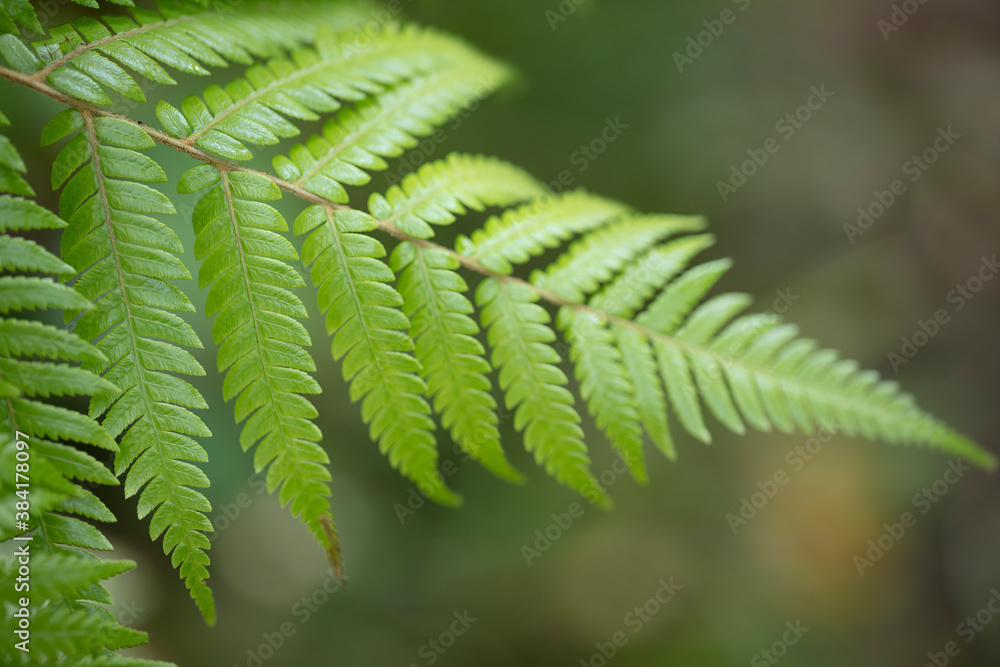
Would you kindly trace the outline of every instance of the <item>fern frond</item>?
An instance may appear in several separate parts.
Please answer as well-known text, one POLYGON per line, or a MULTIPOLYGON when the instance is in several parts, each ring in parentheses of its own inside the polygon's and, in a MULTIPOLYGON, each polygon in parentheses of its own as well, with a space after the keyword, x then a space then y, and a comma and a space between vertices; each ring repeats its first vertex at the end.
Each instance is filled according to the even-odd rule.
POLYGON ((563 307, 559 312, 557 321, 570 346, 569 355, 575 366, 575 372, 580 384, 580 393, 596 423, 628 466, 637 482, 645 484, 648 478, 642 451, 643 441, 640 417, 635 399, 635 391, 630 377, 627 373, 613 332, 594 314, 563 307))
POLYGON ((537 271, 532 277, 532 282, 537 288, 550 292, 559 298, 572 303, 582 303, 586 295, 593 293, 599 286, 617 273, 641 251, 674 234, 702 230, 705 224, 703 219, 674 216, 661 216, 650 215, 631 217, 616 221, 588 234, 575 243, 544 271, 537 271))
MULTIPOLYGON (((39 356, 55 361, 101 358, 101 354, 76 336, 39 323, 18 319, 0 318, 0 331, 6 334, 0 344, 0 399, 4 401, 3 421, 12 433, 19 430, 42 437, 72 440, 112 450, 118 449, 116 443, 96 424, 72 411, 31 400, 33 396, 72 395, 109 392, 115 388, 112 384, 82 370, 63 364, 42 363, 29 358, 39 356)), ((0 204, 0 250, 0 272, 18 271, 33 273, 53 272, 64 274, 72 268, 38 245, 5 233, 9 231, 59 229, 67 226, 64 221, 30 200, 2 194, 0 204)), ((31 275, 2 275, 0 279, 0 315, 56 308, 88 309, 92 307, 87 299, 75 291, 48 278, 31 275)), ((0 191, 33 194, 23 177, 25 163, 6 137, 2 137, 0 157, 0 191)), ((0 115, 0 123, 6 124, 6 118, 0 115)))
POLYGON ((362 417, 369 425, 370 433, 392 465, 417 484, 426 495, 443 504, 456 505, 461 499, 446 486, 437 466, 438 453, 430 407, 424 397, 428 390, 420 375, 421 366, 412 353, 414 345, 407 333, 411 324, 402 311, 403 297, 389 284, 394 278, 393 272, 381 259, 386 253, 381 243, 366 234, 379 226, 374 219, 362 212, 314 206, 307 209, 296 220, 294 230, 297 235, 308 234, 303 247, 303 261, 311 270, 312 281, 318 288, 319 307, 326 316, 326 330, 333 337, 332 352, 335 359, 342 359, 343 377, 350 382, 351 401, 362 401, 362 417))
MULTIPOLYGON (((281 56, 285 51, 311 42, 320 29, 342 30, 362 22, 363 14, 354 6, 333 7, 302 3, 281 9, 259 3, 234 10, 224 5, 205 10, 191 2, 160 0, 157 11, 133 7, 128 14, 114 14, 96 18, 85 16, 63 25, 50 28, 50 38, 32 43, 30 52, 20 54, 21 72, 34 73, 56 89, 77 98, 99 105, 110 104, 112 92, 136 102, 146 101, 145 90, 157 85, 177 83, 165 67, 190 75, 209 75, 208 67, 224 67, 231 63, 250 65, 254 60, 281 56)), ((133 5, 127 0, 118 4, 133 5)))
POLYGON ((295 49, 290 58, 276 58, 248 69, 245 77, 234 80, 224 87, 210 86, 204 93, 204 99, 193 96, 186 98, 180 110, 161 101, 156 113, 168 132, 188 145, 234 160, 248 160, 253 156, 246 144, 260 146, 276 144, 280 139, 297 135, 299 130, 289 119, 314 120, 341 107, 341 101, 357 101, 417 74, 434 68, 445 54, 457 48, 455 40, 433 32, 410 26, 402 30, 389 26, 363 46, 359 45, 360 32, 353 30, 334 35, 326 33, 317 36, 314 49, 295 49))
POLYGON ((5 237, 0 237, 0 264, 12 271, 56 274, 64 277, 75 273, 74 269, 63 262, 32 241, 17 237, 5 237))
MULTIPOLYGON (((162 532, 173 515, 193 522, 167 529, 165 540, 196 598, 209 599, 203 578, 207 502, 194 488, 206 481, 191 463, 205 454, 188 436, 208 433, 188 409, 205 403, 178 374, 202 372, 180 345, 201 345, 174 312, 190 309, 188 299, 168 281, 186 278, 173 232, 144 214, 173 210, 167 199, 142 183, 163 180, 161 168, 138 151, 153 139, 207 163, 186 173, 179 191, 207 190, 194 213, 200 285, 206 287, 226 399, 233 398, 244 450, 256 445, 255 466, 323 545, 336 571, 340 554, 330 512, 327 460, 307 395, 318 393, 302 304, 292 291, 304 282, 287 263, 297 259, 284 218, 264 203, 287 190, 313 205, 295 220, 333 349, 372 435, 391 462, 431 497, 448 505, 459 502, 439 473, 434 411, 460 447, 502 477, 520 479, 504 456, 488 371, 499 370, 499 388, 530 453, 556 478, 602 505, 610 502, 592 473, 581 422, 556 343, 560 330, 588 411, 637 480, 645 483, 644 433, 666 457, 676 459, 672 419, 697 440, 711 441, 705 412, 728 428, 812 432, 821 426, 873 439, 934 447, 995 468, 995 458, 918 408, 911 397, 768 315, 742 315, 751 302, 747 294, 710 294, 731 263, 722 259, 691 266, 696 256, 713 242, 700 218, 639 214, 623 204, 580 192, 554 197, 521 171, 483 157, 456 156, 430 164, 369 201, 370 215, 346 208, 348 193, 493 89, 507 71, 453 39, 420 28, 379 25, 374 34, 359 29, 366 16, 252 8, 232 15, 164 4, 159 11, 76 21, 31 46, 12 34, 0 35, 1 76, 76 108, 46 130, 46 142, 74 134, 53 167, 53 186, 63 186, 60 209, 70 219, 61 262, 31 242, 0 236, 0 263, 10 270, 66 275, 70 266, 81 272, 75 291, 38 276, 0 276, 0 315, 50 307, 84 312, 79 330, 99 342, 109 361, 51 327, 1 318, 0 396, 13 419, 40 438, 84 440, 113 450, 115 441, 94 422, 34 399, 85 391, 113 435, 124 434, 118 467, 131 494, 146 485, 139 513, 155 510, 150 530, 162 532), (165 67, 196 75, 231 62, 248 66, 243 76, 185 99, 178 109, 161 101, 156 112, 167 134, 94 107, 118 96, 141 101, 144 83, 173 84, 165 67), (298 135, 303 122, 336 113, 321 131, 272 161, 277 176, 227 162, 252 158, 252 149, 298 135), (492 206, 509 207, 448 249, 429 239, 458 215, 492 206), (161 424, 171 450, 150 467, 156 446, 127 442, 130 433, 161 424), (488 345, 482 346, 462 269, 484 276, 474 296, 488 345), (524 280, 514 271, 549 252, 560 255, 524 280), (190 514, 164 509, 167 478, 190 514), (400 241, 386 264, 386 249, 368 233, 379 230, 400 241), (119 396, 86 369, 99 369, 126 392, 119 396), (68 358, 82 361, 82 370, 61 365, 68 358), (180 549, 180 534, 195 536, 180 549)), ((47 532, 68 544, 105 544, 70 515, 106 519, 110 514, 93 497, 77 494, 67 474, 86 462, 54 449, 45 488, 47 532)), ((62 226, 18 197, 0 197, 2 229, 62 226)), ((0 139, 0 189, 23 197, 31 194, 20 158, 6 139, 0 139)), ((0 32, 32 22, 22 0, 10 0, 0 8, 0 32)))
MULTIPOLYGON (((654 248, 629 266, 601 291, 590 299, 589 306, 612 316, 629 320, 646 302, 672 278, 685 268, 693 257, 713 243, 712 235, 702 234, 687 236, 654 248)), ((620 350, 623 367, 614 373, 624 372, 625 379, 621 384, 630 385, 635 402, 622 408, 628 410, 634 408, 654 444, 672 461, 677 456, 669 428, 663 390, 657 375, 656 363, 649 343, 634 328, 614 323, 610 328, 620 350)), ((605 353, 609 349, 603 329, 599 335, 605 337, 605 353)), ((610 344, 611 356, 615 346, 610 344)))
POLYGON ((417 145, 419 138, 433 135, 435 128, 492 92, 508 78, 508 69, 455 42, 441 54, 441 64, 430 71, 418 74, 380 94, 360 101, 352 107, 345 108, 325 124, 322 135, 314 135, 304 144, 295 144, 287 157, 280 155, 273 159, 274 171, 286 181, 333 202, 346 203, 349 198, 343 184, 358 186, 366 184, 371 178, 368 172, 385 170, 388 166, 384 158, 394 158, 417 145))
POLYGON ((43 308, 69 309, 76 310, 87 308, 89 303, 78 294, 48 278, 29 278, 21 276, 2 276, 0 280, 0 314, 43 308))
POLYGON ((198 488, 208 487, 208 478, 192 462, 207 462, 207 453, 192 437, 210 437, 210 431, 190 409, 208 407, 198 391, 176 374, 204 376, 204 369, 183 347, 203 347, 193 329, 174 313, 194 311, 189 299, 169 281, 191 279, 189 272, 173 253, 183 251, 179 240, 170 228, 149 215, 175 212, 167 197, 147 185, 167 179, 157 163, 140 152, 154 144, 147 134, 124 122, 69 110, 55 117, 44 133, 48 142, 79 131, 53 162, 53 187, 64 186, 60 200, 61 213, 71 221, 62 238, 63 257, 80 273, 75 284, 79 293, 94 302, 95 308, 85 313, 76 325, 76 333, 95 342, 107 359, 83 364, 116 384, 121 390, 107 396, 91 392, 90 415, 100 417, 111 437, 121 437, 115 464, 116 474, 125 476, 125 497, 139 494, 138 517, 150 516, 150 538, 163 536, 163 546, 208 622, 214 623, 214 604, 206 582, 211 524, 206 515, 212 507, 198 488))
MULTIPOLYGON (((104 605, 112 603, 101 582, 134 566, 130 562, 100 561, 88 551, 112 549, 102 533, 79 517, 100 521, 115 521, 107 506, 77 482, 106 485, 119 483, 106 467, 86 453, 60 441, 75 441, 115 451, 118 445, 99 424, 84 415, 35 400, 50 395, 105 395, 118 392, 117 387, 88 371, 64 362, 100 363, 105 357, 77 335, 36 322, 0 317, 0 469, 9 472, 0 477, 0 541, 17 538, 17 546, 30 552, 31 592, 15 590, 14 581, 20 563, 13 558, 0 559, 0 602, 8 631, 0 639, 0 652, 6 664, 141 664, 110 652, 146 642, 146 634, 120 626, 104 605), (29 595, 30 635, 18 636, 15 613, 29 595)), ((60 300, 79 310, 91 309, 90 302, 70 288, 32 276, 19 276, 23 288, 20 311, 39 311, 60 300), (31 288, 32 282, 45 286, 42 290, 31 288), (59 300, 50 297, 63 292, 59 300)), ((4 197, 0 210, 0 230, 66 228, 65 222, 28 200, 4 197)), ((24 249, 30 261, 0 252, 0 270, 64 273, 67 266, 39 246, 18 246, 12 237, 0 234, 0 247, 24 249)), ((0 167, 19 174, 25 167, 13 148, 0 154, 0 167)))
POLYGON ((246 421, 240 439, 244 452, 257 444, 253 462, 257 472, 266 468, 269 493, 280 487, 279 498, 305 525, 323 547, 336 574, 341 575, 340 551, 330 510, 328 456, 318 444, 322 435, 313 420, 319 413, 303 395, 320 393, 320 387, 310 374, 316 365, 305 348, 311 345, 310 335, 298 320, 307 316, 304 306, 291 290, 304 285, 302 277, 286 263, 298 259, 295 249, 278 232, 287 231, 287 223, 275 209, 261 202, 280 198, 280 192, 270 180, 251 173, 223 171, 206 164, 188 170, 177 187, 183 194, 211 187, 199 200, 194 210, 195 256, 200 261, 199 286, 210 287, 206 302, 206 316, 215 316, 212 330, 215 343, 219 345, 218 366, 226 374, 223 387, 225 400, 235 399, 236 422, 246 421))
POLYGON ((369 198, 369 211, 384 224, 395 228, 407 236, 424 239, 434 236, 432 225, 449 226, 469 209, 480 211, 488 207, 506 206, 546 194, 541 184, 521 169, 499 160, 482 156, 451 154, 445 159, 427 164, 382 195, 375 193, 369 198))
MULTIPOLYGON (((474 337, 480 330, 469 314, 475 310, 464 294, 469 288, 457 271, 461 263, 450 253, 413 242, 404 242, 394 250, 390 265, 399 275, 398 283, 405 313, 410 319, 410 336, 415 342, 415 352, 437 412, 454 440, 465 452, 502 478, 519 482, 524 478, 509 465, 501 447, 495 401, 491 395, 490 367, 481 344, 474 337)), ((372 195, 369 204, 370 211, 385 224, 391 225, 417 238, 426 238, 434 234, 429 224, 448 225, 468 209, 481 210, 488 206, 504 206, 545 194, 542 186, 521 170, 493 159, 453 154, 443 161, 426 165, 384 195, 372 195)))

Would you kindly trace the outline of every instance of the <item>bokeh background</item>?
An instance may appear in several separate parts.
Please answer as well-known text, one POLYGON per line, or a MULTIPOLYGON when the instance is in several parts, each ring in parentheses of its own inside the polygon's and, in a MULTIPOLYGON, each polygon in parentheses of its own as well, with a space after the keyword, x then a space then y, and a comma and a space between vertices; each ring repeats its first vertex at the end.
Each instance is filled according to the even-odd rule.
MULTIPOLYGON (((413 489, 378 454, 330 356, 313 296, 305 293, 324 393, 316 399, 334 474, 332 493, 350 579, 327 596, 325 561, 306 533, 252 475, 251 458, 241 453, 230 407, 223 404, 211 346, 198 357, 209 373, 197 385, 216 407, 203 416, 215 435, 208 443, 214 525, 212 580, 221 620, 207 629, 162 553, 116 489, 104 494, 120 519, 108 532, 123 556, 139 560, 138 569, 113 581, 118 618, 151 632, 151 644, 138 653, 188 667, 460 665, 548 667, 604 664, 598 647, 622 630, 628 640, 608 664, 703 666, 775 664, 763 655, 796 621, 810 629, 794 644, 771 654, 781 665, 920 667, 953 640, 961 650, 947 665, 1000 665, 1000 616, 970 638, 958 624, 982 611, 1000 584, 1000 489, 995 475, 969 471, 923 514, 913 496, 943 477, 949 462, 941 455, 834 437, 799 471, 785 459, 806 437, 755 433, 739 438, 712 424, 715 443, 707 448, 676 430, 681 460, 673 465, 649 449, 652 482, 646 489, 621 476, 610 489, 618 507, 609 513, 590 506, 546 477, 528 457, 508 419, 503 435, 511 460, 530 477, 523 489, 508 485, 455 455, 444 432, 441 447, 457 472, 448 479, 467 501, 459 511, 425 505, 399 519, 413 489), (735 536, 726 517, 780 469, 790 481, 735 536), (862 577, 855 561, 905 511, 917 521, 862 577), (584 511, 529 567, 522 551, 577 501, 584 511), (671 577, 683 589, 638 625, 634 615, 671 577), (465 612, 476 619, 442 656, 429 646, 465 612)), ((719 289, 749 291, 767 308, 781 290, 795 296, 787 315, 802 331, 901 382, 928 409, 998 452, 1000 279, 989 282, 959 311, 947 296, 1000 250, 1000 5, 990 0, 929 1, 886 39, 878 24, 894 12, 889 0, 656 2, 627 0, 460 2, 401 0, 408 18, 458 34, 518 68, 520 81, 448 128, 431 157, 467 150, 501 156, 551 182, 568 169, 577 185, 652 211, 706 214, 719 242, 705 257, 732 257, 737 261, 719 289), (950 126, 961 138, 853 243, 844 228, 902 173, 903 164, 950 126), (942 307, 951 319, 897 374, 886 358, 942 307), (717 184, 771 136, 781 148, 725 202, 717 184), (787 140, 774 126, 822 84, 834 95, 787 140), (680 72, 674 58, 728 8, 736 18, 680 72), (584 172, 574 153, 598 137, 610 117, 628 126, 584 172)), ((38 132, 58 106, 19 94, 17 107, 5 104, 41 199, 53 202, 45 171, 55 152, 36 148, 38 132)), ((598 473, 611 465, 610 447, 588 421, 588 437, 598 473)), ((173 180, 192 164, 184 156, 158 147, 156 156, 173 180)), ((176 103, 193 88, 156 90, 151 96, 176 103)), ((175 224, 190 249, 190 206, 175 224)), ((151 105, 131 112, 155 124, 151 105)), ((292 217, 300 206, 286 199, 282 210, 292 217)), ((385 189, 385 177, 376 174, 370 190, 385 189)), ((220 81, 239 72, 219 69, 220 81)))

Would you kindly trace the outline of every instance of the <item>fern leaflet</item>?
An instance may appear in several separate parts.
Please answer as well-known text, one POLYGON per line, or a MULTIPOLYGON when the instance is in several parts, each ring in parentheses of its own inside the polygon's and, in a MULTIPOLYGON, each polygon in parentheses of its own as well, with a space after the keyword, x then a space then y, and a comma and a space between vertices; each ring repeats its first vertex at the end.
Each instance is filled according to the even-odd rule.
POLYGON ((279 499, 283 505, 291 503, 291 509, 323 547, 336 574, 342 575, 339 547, 330 510, 328 456, 318 444, 322 434, 311 420, 319 414, 303 394, 318 394, 321 389, 309 373, 315 370, 314 360, 304 348, 311 345, 310 336, 298 319, 306 317, 306 309, 290 289, 305 285, 300 275, 285 263, 299 258, 292 245, 276 232, 287 231, 287 223, 275 209, 261 202, 281 197, 276 185, 255 174, 222 170, 204 164, 187 171, 177 188, 182 194, 210 188, 199 200, 194 212, 195 256, 200 261, 199 286, 209 288, 206 304, 206 316, 215 316, 212 331, 218 351, 218 368, 226 373, 223 390, 225 400, 235 399, 236 422, 246 421, 239 441, 245 451, 256 445, 253 464, 258 472, 267 468, 267 487, 271 493, 280 486, 279 499))
POLYGON ((150 536, 154 540, 163 534, 163 545, 209 624, 214 622, 214 604, 206 583, 209 541, 204 533, 213 530, 205 515, 212 507, 198 488, 209 486, 208 478, 192 462, 207 462, 207 452, 192 438, 212 435, 190 408, 208 408, 200 393, 175 374, 204 375, 203 367, 180 346, 202 347, 194 330, 175 313, 195 310, 186 296, 168 281, 192 278, 173 253, 182 251, 178 238, 166 225, 148 216, 175 212, 167 198, 144 183, 167 180, 159 166, 139 151, 154 145, 147 135, 128 123, 69 110, 55 117, 43 135, 48 143, 74 133, 53 164, 53 187, 64 186, 59 207, 70 222, 62 238, 63 257, 80 271, 75 288, 96 305, 76 323, 77 334, 95 341, 108 360, 84 365, 120 387, 120 394, 93 397, 90 408, 91 417, 103 416, 103 424, 112 436, 121 438, 115 465, 116 473, 124 476, 126 497, 139 493, 138 513, 141 518, 151 513, 150 536))

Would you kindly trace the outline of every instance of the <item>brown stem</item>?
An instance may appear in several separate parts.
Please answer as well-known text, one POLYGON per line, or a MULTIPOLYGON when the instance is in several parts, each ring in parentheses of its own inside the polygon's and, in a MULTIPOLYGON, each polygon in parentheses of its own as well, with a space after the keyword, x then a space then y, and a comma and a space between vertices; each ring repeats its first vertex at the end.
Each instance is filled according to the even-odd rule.
MULTIPOLYGON (((559 307, 567 307, 589 313, 610 324, 633 329, 651 340, 661 340, 684 350, 709 356, 721 364, 740 366, 754 373, 769 375, 772 379, 800 386, 802 391, 826 396, 827 400, 851 403, 855 410, 872 414, 874 408, 863 401, 853 401, 822 386, 812 385, 793 377, 776 376, 764 368, 749 366, 738 359, 717 352, 709 348, 691 344, 668 335, 642 326, 630 320, 619 318, 585 304, 569 302, 522 279, 490 270, 475 260, 465 256, 448 247, 408 235, 389 222, 378 220, 378 229, 402 241, 408 241, 422 247, 435 249, 450 254, 466 269, 511 284, 521 285, 535 292, 540 299, 559 307)), ((132 124, 148 134, 153 140, 225 171, 241 171, 255 174, 271 181, 281 189, 309 202, 329 209, 351 209, 348 205, 337 204, 269 173, 249 168, 233 162, 215 157, 182 140, 121 115, 72 97, 33 77, 1 66, 0 77, 35 90, 68 106, 93 115, 115 118, 132 124)))

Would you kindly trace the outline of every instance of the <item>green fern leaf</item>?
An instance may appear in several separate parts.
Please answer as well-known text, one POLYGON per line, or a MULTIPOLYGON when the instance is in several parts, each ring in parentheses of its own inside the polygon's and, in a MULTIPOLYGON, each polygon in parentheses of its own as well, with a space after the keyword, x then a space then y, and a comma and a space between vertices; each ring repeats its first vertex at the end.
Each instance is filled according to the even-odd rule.
MULTIPOLYGON (((147 634, 119 625, 105 605, 111 603, 100 582, 134 568, 134 563, 127 561, 101 561, 88 555, 33 553, 31 560, 32 585, 29 610, 31 615, 30 653, 18 650, 14 644, 19 641, 14 633, 6 633, 0 641, 0 648, 10 664, 47 664, 104 665, 166 667, 167 663, 129 659, 108 652, 145 643, 147 634), (24 656, 27 660, 17 660, 18 655, 24 656)), ((17 572, 15 561, 0 562, 0 575, 5 591, 14 591, 13 580, 17 572)), ((15 595, 6 592, 2 598, 9 610, 17 604, 15 595)))
MULTIPOLYGON (((76 479, 107 481, 108 471, 50 440, 74 440, 113 450, 122 435, 116 468, 146 515, 204 611, 208 608, 205 499, 197 489, 208 482, 193 464, 205 456, 191 436, 209 435, 192 411, 206 402, 180 375, 201 375, 202 369, 184 348, 201 344, 177 313, 194 309, 173 280, 187 281, 176 234, 148 216, 173 212, 171 201, 145 184, 165 180, 161 168, 140 151, 156 140, 205 163, 184 175, 178 191, 206 190, 194 212, 200 287, 206 287, 226 399, 234 399, 244 450, 255 446, 255 466, 321 543, 339 574, 340 556, 330 511, 328 463, 307 395, 319 393, 302 304, 292 291, 305 283, 287 263, 297 259, 284 219, 266 204, 285 189, 311 204, 294 224, 342 371, 381 452, 429 496, 448 505, 459 501, 439 474, 434 412, 460 448, 505 479, 521 479, 505 458, 489 373, 497 369, 504 401, 527 448, 549 473, 598 504, 611 503, 590 470, 589 452, 556 340, 561 331, 587 411, 640 483, 646 482, 645 435, 669 459, 677 458, 672 421, 700 441, 711 441, 706 412, 727 428, 814 432, 821 427, 868 438, 933 447, 993 468, 995 458, 918 408, 910 396, 767 314, 743 314, 751 302, 747 294, 711 294, 731 262, 691 263, 713 240, 698 217, 640 215, 627 206, 582 192, 553 196, 522 171, 484 157, 452 156, 402 178, 388 172, 389 191, 369 198, 369 215, 345 207, 349 187, 363 185, 425 139, 430 154, 445 136, 434 131, 497 87, 507 70, 453 39, 419 28, 376 25, 350 9, 253 7, 229 14, 171 2, 98 19, 83 17, 31 45, 13 35, 35 17, 25 0, 0 2, 2 76, 72 106, 45 129, 45 143, 71 136, 52 168, 66 219, 61 260, 30 241, 0 235, 0 267, 33 275, 0 277, 0 315, 57 307, 105 352, 96 357, 83 342, 53 327, 0 316, 0 397, 6 408, 5 423, 38 439, 41 500, 31 519, 53 551, 111 546, 85 519, 114 518, 76 479), (150 85, 175 83, 169 69, 196 76, 233 62, 246 67, 243 76, 156 111, 168 135, 93 106, 146 99, 150 85), (321 119, 325 128, 272 160, 276 176, 216 159, 244 160, 321 119), (449 249, 433 241, 435 228, 487 207, 507 208, 449 249), (35 399, 83 392, 106 426, 35 399), (471 304, 463 269, 484 276, 471 304), (80 272, 73 290, 37 274, 69 275, 80 272), (387 264, 376 229, 398 241, 387 264), (531 260, 540 265, 527 282, 513 274, 531 260), (478 342, 477 306, 487 345, 478 342)), ((54 651, 94 663, 95 647, 120 647, 141 637, 76 615, 72 598, 45 610, 54 651)), ((60 228, 65 223, 20 197, 0 197, 0 230, 60 228)), ((24 164, 9 140, 0 137, 0 191, 31 196, 24 164)), ((81 574, 56 595, 82 585, 93 600, 106 600, 97 583, 81 574)), ((13 463, 9 442, 0 441, 0 462, 13 463)), ((0 508, 0 528, 12 531, 13 515, 0 508)))
POLYGON ((90 304, 85 298, 48 278, 28 278, 21 276, 2 276, 0 280, 0 315, 26 310, 45 308, 80 310, 89 308, 90 304))
POLYGON ((75 270, 32 241, 21 238, 2 236, 0 240, 0 264, 9 270, 21 272, 33 272, 55 274, 65 277, 75 275, 75 270))
POLYGON ((643 216, 627 218, 608 225, 585 236, 574 244, 544 271, 537 271, 532 278, 532 283, 538 288, 550 292, 559 298, 574 303, 581 303, 587 294, 595 292, 599 286, 617 273, 641 251, 674 234, 704 229, 704 221, 700 218, 686 218, 675 216, 643 216))
MULTIPOLYGON (((117 479, 92 456, 60 441, 74 441, 116 451, 115 440, 93 420, 78 413, 37 401, 37 396, 117 393, 117 388, 89 371, 62 363, 66 360, 100 363, 105 357, 75 334, 35 322, 0 317, 0 402, 0 469, 19 472, 26 453, 30 462, 30 503, 25 513, 18 505, 25 493, 13 475, 0 477, 0 540, 26 536, 25 523, 29 528, 32 578, 29 611, 32 624, 30 652, 20 650, 16 633, 4 633, 0 645, 5 664, 54 664, 72 660, 76 664, 138 664, 130 659, 117 657, 111 651, 145 642, 146 635, 120 626, 105 606, 112 601, 100 582, 132 567, 131 563, 101 561, 85 550, 109 550, 112 546, 95 527, 81 520, 114 521, 113 515, 96 496, 76 483, 117 484, 117 479)), ((90 309, 90 303, 75 291, 33 276, 20 276, 21 294, 18 311, 36 311, 50 307, 61 300, 80 310, 90 309)), ((5 197, 0 208, 0 230, 65 228, 66 223, 31 202, 5 197), (11 220, 11 214, 24 214, 11 220)), ((10 253, 0 255, 0 270, 65 272, 65 265, 38 246, 19 245, 13 238, 0 234, 0 248, 20 247, 31 261, 10 253)), ((0 559, 0 601, 7 625, 16 628, 14 613, 22 604, 13 584, 20 564, 13 558, 0 559)), ((0 151, 0 165, 15 172, 25 169, 16 151, 0 151)))
POLYGON ((455 246, 457 251, 488 270, 503 274, 513 273, 513 264, 522 264, 579 233, 604 225, 629 213, 630 209, 622 204, 581 192, 573 192, 565 195, 544 197, 499 216, 490 218, 481 229, 473 233, 471 237, 459 236, 455 246))
POLYGON ((286 263, 299 258, 292 245, 276 232, 287 232, 287 223, 276 210, 260 202, 280 198, 278 188, 264 177, 251 173, 222 171, 204 164, 187 172, 177 187, 182 194, 209 187, 194 209, 195 257, 203 262, 199 271, 199 286, 210 287, 206 302, 206 316, 216 316, 212 336, 219 347, 219 369, 226 372, 223 390, 226 401, 235 398, 236 421, 245 421, 240 441, 245 452, 257 443, 253 464, 258 472, 268 467, 267 486, 271 493, 280 486, 279 498, 303 522, 324 549, 335 572, 341 576, 340 552, 330 510, 328 456, 318 444, 322 435, 312 420, 319 414, 303 394, 320 394, 320 387, 310 374, 316 365, 305 348, 312 344, 308 332, 297 318, 307 317, 304 305, 290 290, 304 285, 303 279, 286 263))
MULTIPOLYGON (((592 293, 588 306, 564 306, 559 321, 569 337, 583 392, 598 423, 627 457, 636 455, 636 423, 651 413, 664 395, 651 376, 649 345, 655 350, 666 394, 682 425, 699 440, 710 441, 698 398, 723 425, 740 434, 745 430, 743 419, 758 428, 791 431, 797 426, 808 432, 830 423, 847 434, 934 447, 964 457, 986 468, 996 467, 995 459, 921 410, 891 382, 881 382, 874 372, 859 371, 856 363, 843 361, 831 350, 815 351, 812 343, 796 340, 796 328, 778 326, 773 317, 751 316, 732 321, 751 302, 745 294, 723 294, 697 305, 730 266, 729 260, 709 262, 689 270, 665 286, 649 306, 630 319, 658 289, 708 243, 708 237, 687 237, 654 251, 622 271, 642 248, 673 232, 698 231, 702 224, 695 219, 666 219, 658 232, 653 217, 614 222, 581 238, 545 271, 532 276, 535 289, 571 303, 580 303, 592 293)), ((669 457, 673 453, 663 419, 646 420, 660 447, 669 457)))
POLYGON ((64 186, 59 206, 70 222, 62 237, 63 257, 79 271, 76 289, 96 306, 84 314, 76 325, 77 334, 94 341, 107 359, 83 365, 113 381, 121 390, 110 394, 91 391, 91 417, 101 416, 108 433, 121 439, 115 465, 117 475, 125 475, 125 497, 139 494, 138 513, 141 519, 150 513, 150 538, 163 537, 164 552, 171 557, 208 623, 214 623, 214 604, 206 583, 209 541, 205 534, 213 529, 206 515, 212 507, 198 488, 208 487, 208 479, 192 462, 206 462, 207 452, 191 437, 210 437, 210 431, 189 409, 208 407, 196 389, 174 374, 205 375, 202 366, 180 346, 202 347, 193 329, 170 311, 193 311, 190 301, 168 280, 190 280, 190 273, 172 253, 182 251, 178 238, 168 227, 146 214, 173 214, 173 207, 162 194, 145 184, 166 180, 157 163, 139 152, 153 145, 147 134, 122 121, 69 111, 58 117, 45 133, 47 141, 61 139, 61 133, 82 127, 82 132, 66 145, 54 163, 53 186, 64 186))
POLYGON ((444 226, 452 224, 458 215, 466 214, 467 209, 480 211, 488 207, 505 206, 542 195, 546 192, 539 183, 522 170, 496 159, 458 154, 452 154, 443 160, 426 165, 417 172, 406 177, 401 184, 390 189, 385 195, 373 194, 369 201, 369 208, 373 216, 408 236, 424 239, 434 236, 432 225, 444 226))
MULTIPOLYGON (((589 300, 590 307, 619 318, 630 319, 659 290, 689 263, 694 256, 712 244, 712 235, 691 235, 654 248, 630 265, 600 292, 589 300)), ((676 460, 676 450, 670 433, 663 390, 658 378, 656 364, 650 344, 634 328, 620 324, 613 324, 610 328, 621 354, 623 369, 612 371, 615 375, 624 372, 625 380, 619 380, 625 391, 632 390, 634 403, 627 402, 618 408, 628 413, 634 409, 653 443, 671 460, 676 460)), ((604 355, 614 357, 615 342, 608 341, 604 330, 599 330, 604 339, 604 355)), ((632 420, 625 420, 625 428, 634 428, 632 420)), ((602 390, 599 386, 591 394, 602 390)), ((619 400, 616 395, 611 401, 619 400)), ((600 411, 600 404, 594 410, 600 411)))
POLYGON ((39 22, 36 12, 28 0, 7 0, 0 5, 0 33, 8 33, 19 34, 19 25, 37 34, 42 34, 44 29, 39 22))
MULTIPOLYGON (((632 379, 626 371, 613 331, 596 315, 563 306, 558 321, 570 344, 570 357, 575 362, 582 394, 595 421, 621 455, 640 484, 648 480, 642 453, 642 427, 632 379)), ((535 286, 570 302, 579 303, 633 259, 638 252, 675 233, 701 230, 705 224, 702 219, 665 216, 626 217, 591 232, 575 243, 544 272, 536 272, 532 280, 535 286)), ((642 289, 631 284, 632 277, 628 284, 609 291, 604 297, 614 299, 619 292, 629 292, 628 299, 641 305, 642 289)))
POLYGON ((16 361, 0 358, 0 371, 5 381, 17 387, 21 395, 32 397, 42 397, 76 395, 100 395, 117 392, 117 386, 84 370, 63 364, 55 364, 32 361, 16 361))

